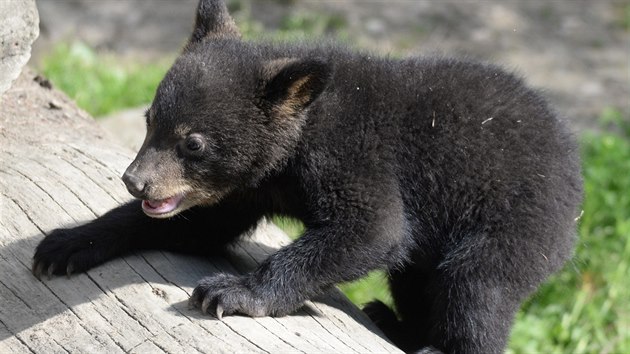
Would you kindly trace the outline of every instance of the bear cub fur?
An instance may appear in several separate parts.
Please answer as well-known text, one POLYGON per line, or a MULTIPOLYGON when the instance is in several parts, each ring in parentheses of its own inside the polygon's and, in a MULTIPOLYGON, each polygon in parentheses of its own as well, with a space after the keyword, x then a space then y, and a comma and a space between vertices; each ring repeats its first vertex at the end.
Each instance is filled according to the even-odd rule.
POLYGON ((262 217, 276 213, 301 219, 307 229, 298 240, 276 252, 249 275, 214 274, 201 280, 191 296, 191 303, 218 317, 237 313, 252 316, 282 316, 292 313, 306 301, 339 283, 354 280, 375 269, 387 269, 396 312, 380 302, 369 303, 364 310, 394 343, 406 351, 465 353, 498 353, 504 350, 514 316, 521 303, 572 255, 578 211, 582 193, 578 150, 570 134, 544 100, 515 77, 494 66, 462 60, 438 58, 391 59, 352 51, 330 43, 290 44, 244 42, 221 0, 201 0, 190 40, 157 89, 155 98, 147 114, 147 135, 142 147, 122 178, 135 200, 85 225, 51 232, 36 249, 33 267, 34 275, 77 273, 134 250, 152 248, 213 254, 256 225, 262 217))

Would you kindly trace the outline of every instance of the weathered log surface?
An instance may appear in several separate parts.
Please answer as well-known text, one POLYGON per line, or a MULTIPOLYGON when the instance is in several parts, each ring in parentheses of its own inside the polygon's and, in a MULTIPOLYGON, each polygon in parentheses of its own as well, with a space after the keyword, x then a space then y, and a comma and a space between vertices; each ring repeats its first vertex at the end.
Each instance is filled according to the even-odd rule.
POLYGON ((343 352, 398 352, 362 313, 336 290, 306 305, 294 315, 278 318, 227 317, 220 321, 188 307, 187 301, 196 283, 201 277, 217 272, 245 272, 268 254, 289 240, 274 224, 263 222, 251 237, 235 246, 228 259, 207 259, 157 251, 132 254, 76 276, 37 280, 30 271, 34 248, 47 232, 55 228, 89 221, 130 198, 119 178, 134 153, 112 143, 87 114, 79 110, 61 93, 43 87, 34 81, 34 74, 26 70, 0 100, 0 353, 129 352, 343 352))

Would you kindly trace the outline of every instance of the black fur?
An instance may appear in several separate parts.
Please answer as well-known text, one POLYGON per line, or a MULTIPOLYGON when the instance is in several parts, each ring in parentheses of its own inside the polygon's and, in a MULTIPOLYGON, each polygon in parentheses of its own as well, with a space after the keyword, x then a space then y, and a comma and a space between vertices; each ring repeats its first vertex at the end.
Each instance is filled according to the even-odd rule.
POLYGON ((463 60, 436 58, 388 59, 329 45, 243 43, 233 27, 204 21, 231 21, 220 1, 202 1, 198 11, 217 11, 221 14, 200 13, 191 40, 160 85, 150 112, 147 140, 125 177, 131 192, 141 199, 168 198, 164 191, 186 190, 184 218, 152 219, 142 214, 139 200, 129 203, 82 227, 54 231, 39 244, 34 259, 34 274, 80 272, 127 252, 142 248, 191 249, 209 253, 232 241, 266 215, 283 214, 303 220, 307 229, 300 239, 272 255, 253 273, 237 277, 221 274, 202 279, 191 298, 191 302, 220 316, 237 312, 253 316, 283 316, 296 310, 306 300, 341 282, 357 279, 375 268, 388 269, 397 315, 380 302, 367 305, 366 312, 398 346, 405 350, 443 351, 453 353, 498 353, 504 349, 514 315, 522 301, 571 256, 575 232, 575 220, 582 193, 578 151, 569 133, 543 99, 516 77, 496 67, 463 60))

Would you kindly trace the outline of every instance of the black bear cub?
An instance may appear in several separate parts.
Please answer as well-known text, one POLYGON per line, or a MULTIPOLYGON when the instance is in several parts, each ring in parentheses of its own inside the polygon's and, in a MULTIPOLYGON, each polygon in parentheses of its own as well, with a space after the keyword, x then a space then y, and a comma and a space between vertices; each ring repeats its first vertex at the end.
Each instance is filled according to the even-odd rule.
POLYGON ((240 276, 220 273, 201 279, 191 297, 191 303, 215 315, 284 316, 298 309, 303 302, 342 282, 354 280, 375 269, 387 269, 396 312, 378 301, 368 304, 364 310, 395 344, 407 351, 462 353, 498 353, 504 350, 514 315, 522 301, 571 256, 582 192, 578 151, 571 136, 539 94, 525 87, 521 80, 492 65, 442 58, 380 58, 367 53, 357 53, 330 43, 290 44, 245 42, 221 0, 201 0, 192 37, 160 85, 146 117, 148 133, 139 153, 122 177, 134 200, 81 227, 53 230, 36 249, 33 267, 34 275, 81 272, 133 250, 153 248, 214 254, 269 214, 287 215, 302 220, 307 229, 299 239, 272 255, 252 273, 240 276))

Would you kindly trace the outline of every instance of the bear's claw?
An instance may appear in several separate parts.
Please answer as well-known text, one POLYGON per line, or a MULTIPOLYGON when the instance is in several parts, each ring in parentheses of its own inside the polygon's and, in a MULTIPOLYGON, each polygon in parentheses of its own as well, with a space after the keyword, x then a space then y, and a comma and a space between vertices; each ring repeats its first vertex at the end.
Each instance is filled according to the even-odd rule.
POLYGON ((189 301, 191 306, 200 308, 202 312, 214 315, 217 319, 222 320, 223 316, 227 316, 238 313, 256 317, 264 316, 269 314, 268 307, 264 305, 263 299, 255 295, 246 284, 248 278, 244 276, 237 276, 226 274, 219 274, 208 277, 202 279, 194 290, 189 301))

